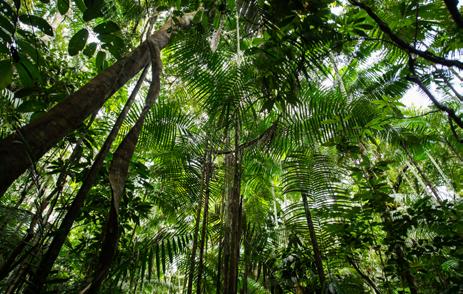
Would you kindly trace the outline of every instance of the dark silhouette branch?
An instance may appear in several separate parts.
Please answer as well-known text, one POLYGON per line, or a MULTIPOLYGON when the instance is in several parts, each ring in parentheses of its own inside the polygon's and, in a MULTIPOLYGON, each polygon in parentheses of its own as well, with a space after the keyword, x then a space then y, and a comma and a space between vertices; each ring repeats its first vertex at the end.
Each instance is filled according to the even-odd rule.
POLYGON ((409 55, 409 59, 408 63, 410 72, 411 72, 411 76, 407 77, 407 80, 411 81, 417 84, 421 90, 425 93, 436 107, 440 110, 448 114, 449 119, 453 120, 459 127, 463 129, 463 122, 461 118, 456 114, 454 110, 439 102, 437 99, 422 82, 416 73, 415 68, 415 62, 411 55, 409 55))
POLYGON ((458 8, 458 0, 444 0, 444 2, 448 10, 451 15, 457 26, 461 29, 463 28, 463 18, 458 8))
POLYGON ((420 115, 413 116, 407 117, 401 117, 397 119, 411 119, 423 117, 428 115, 431 114, 436 113, 441 111, 439 110, 433 110, 428 112, 427 112, 420 115))
POLYGON ((458 134, 451 118, 449 117, 448 116, 449 122, 449 123, 452 134, 458 142, 463 144, 463 139, 460 138, 458 134))
MULTIPOLYGON (((277 120, 258 137, 252 140, 246 142, 239 145, 239 149, 242 150, 257 144, 258 143, 264 141, 270 141, 273 136, 276 130, 278 124, 278 120, 277 120)), ((219 155, 230 154, 236 151, 234 150, 212 150, 212 152, 219 155)))
POLYGON ((349 0, 350 3, 355 6, 364 10, 376 23, 379 27, 397 46, 405 51, 410 54, 411 53, 415 54, 431 62, 451 67, 454 66, 463 69, 463 63, 457 60, 451 60, 437 56, 430 52, 426 51, 419 50, 415 48, 406 42, 393 32, 391 28, 368 6, 362 3, 355 0, 349 0))
POLYGON ((412 76, 407 78, 408 80, 413 82, 417 84, 421 90, 425 93, 436 107, 440 110, 446 113, 449 117, 451 119, 461 128, 463 129, 463 122, 461 118, 456 114, 454 110, 439 102, 435 96, 431 93, 418 77, 413 73, 413 75, 412 76))

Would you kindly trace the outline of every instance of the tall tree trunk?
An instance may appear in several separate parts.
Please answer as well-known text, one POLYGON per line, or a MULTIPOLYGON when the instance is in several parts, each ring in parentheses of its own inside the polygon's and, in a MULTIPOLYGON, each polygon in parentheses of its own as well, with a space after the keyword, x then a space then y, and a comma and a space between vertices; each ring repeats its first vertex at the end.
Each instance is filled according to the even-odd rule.
POLYGON ((202 225, 201 238, 199 257, 198 272, 197 286, 196 290, 197 294, 201 294, 201 285, 203 274, 203 268, 204 250, 206 239, 207 224, 209 199, 210 191, 210 181, 212 174, 212 156, 210 150, 207 155, 207 159, 205 165, 205 172, 204 205, 202 225))
POLYGON ((107 275, 117 250, 120 233, 119 224, 119 215, 120 199, 123 193, 128 174, 129 165, 137 144, 139 136, 143 126, 145 118, 158 96, 160 89, 160 76, 161 66, 160 51, 155 44, 150 44, 150 53, 152 61, 152 81, 146 99, 145 105, 137 121, 121 143, 114 154, 109 171, 109 181, 111 186, 112 198, 109 215, 104 230, 102 247, 100 253, 99 262, 91 282, 81 293, 96 293, 107 275))
POLYGON ((222 251, 223 249, 222 242, 219 242, 218 254, 217 259, 217 267, 216 286, 216 294, 222 293, 221 292, 221 281, 222 263, 221 265, 222 259, 222 251))
POLYGON ((228 201, 228 218, 226 221, 229 225, 229 259, 224 261, 224 265, 226 268, 226 276, 224 272, 224 294, 233 294, 237 293, 238 272, 240 243, 241 235, 241 211, 242 207, 240 190, 241 178, 241 168, 242 150, 239 145, 240 136, 239 135, 240 130, 238 121, 236 121, 235 134, 235 152, 231 162, 232 166, 232 186, 229 192, 228 201))
POLYGON ((416 294, 418 293, 416 283, 414 278, 410 271, 410 266, 409 261, 405 259, 402 247, 398 244, 396 244, 394 249, 397 260, 397 264, 399 269, 399 273, 401 277, 402 280, 406 282, 410 290, 410 294, 416 294))
POLYGON ((199 200, 196 215, 196 221, 193 239, 192 249, 190 259, 190 265, 188 269, 189 270, 188 275, 188 279, 187 294, 191 294, 193 289, 193 284, 194 276, 196 261, 196 254, 198 243, 199 230, 201 221, 201 212, 203 200, 203 192, 205 184, 205 179, 207 175, 207 159, 209 155, 205 153, 204 158, 204 164, 202 170, 200 182, 199 200))
POLYGON ((243 229, 243 238, 244 238, 243 242, 244 252, 244 269, 242 277, 242 286, 241 293, 243 294, 247 294, 248 292, 248 278, 249 274, 252 269, 251 259, 252 249, 250 246, 253 233, 253 229, 251 225, 247 225, 246 217, 244 213, 242 219, 244 224, 243 229))
MULTIPOLYGON (((223 293, 226 293, 230 287, 229 282, 229 275, 230 269, 229 265, 231 257, 231 235, 232 219, 230 213, 230 198, 232 194, 233 184, 233 178, 234 170, 233 172, 234 153, 226 153, 224 160, 224 170, 225 168, 224 177, 223 210, 223 238, 222 242, 223 248, 222 274, 223 284, 223 293)), ((225 132, 225 145, 228 146, 230 145, 230 136, 228 128, 225 132)))
POLYGON ((164 48, 170 40, 172 30, 176 28, 188 27, 196 12, 185 14, 174 22, 171 18, 161 29, 150 36, 148 40, 142 43, 129 54, 102 72, 74 93, 67 97, 43 115, 9 136, 0 141, 0 196, 4 194, 13 181, 60 140, 65 136, 80 126, 83 121, 92 113, 96 112, 104 103, 111 96, 149 63, 149 47, 148 42, 155 42, 160 49, 164 48))
POLYGON ((323 267, 322 258, 317 239, 312 218, 309 206, 308 204, 307 195, 304 191, 301 194, 303 201, 305 213, 311 241, 314 253, 315 261, 315 263, 321 286, 323 289, 325 282, 325 276, 323 267))
POLYGON ((81 186, 76 196, 68 209, 66 214, 51 243, 45 255, 43 256, 35 273, 31 278, 31 282, 26 290, 26 293, 35 293, 40 292, 66 238, 70 231, 75 220, 79 215, 84 202, 88 193, 93 186, 100 170, 112 144, 115 139, 126 116, 140 88, 147 70, 145 69, 132 92, 116 122, 102 146, 94 161, 93 165, 87 173, 81 186))

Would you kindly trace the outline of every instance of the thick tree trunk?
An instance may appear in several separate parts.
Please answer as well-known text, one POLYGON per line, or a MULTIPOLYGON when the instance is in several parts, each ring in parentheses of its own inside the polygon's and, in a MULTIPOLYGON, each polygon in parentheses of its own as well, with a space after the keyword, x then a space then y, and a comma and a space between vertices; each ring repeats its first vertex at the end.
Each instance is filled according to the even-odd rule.
POLYGON ((82 185, 68 210, 47 251, 41 260, 35 274, 31 278, 31 283, 25 293, 35 293, 40 292, 66 238, 70 231, 75 220, 78 216, 88 193, 93 186, 100 170, 112 144, 115 139, 126 116, 134 100, 143 81, 146 70, 145 70, 124 107, 110 133, 100 149, 91 168, 87 173, 82 185))
POLYGON ((156 45, 150 43, 150 51, 152 63, 152 81, 146 99, 145 105, 137 121, 121 143, 115 152, 111 164, 109 172, 109 181, 111 186, 112 196, 109 215, 104 229, 102 247, 100 251, 99 263, 96 268, 91 283, 80 293, 96 293, 106 277, 108 273, 117 249, 120 235, 119 222, 119 212, 120 200, 123 193, 128 174, 129 166, 132 157, 147 114, 159 95, 160 87, 160 76, 161 66, 160 52, 156 45))
POLYGON ((312 245, 314 251, 315 263, 317 270, 321 287, 324 287, 325 280, 325 276, 323 267, 322 258, 317 239, 312 218, 308 203, 307 196, 308 195, 304 192, 301 193, 302 196, 307 223, 309 230, 310 237, 312 245))
POLYGON ((65 136, 80 126, 83 121, 91 114, 97 111, 104 103, 110 97, 149 63, 149 41, 156 43, 159 49, 164 48, 170 40, 171 32, 174 28, 188 27, 196 12, 186 14, 174 22, 171 18, 159 31, 151 35, 149 39, 142 43, 129 54, 99 74, 77 91, 66 98, 42 116, 9 136, 0 141, 0 196, 4 194, 13 181, 32 165, 65 136))

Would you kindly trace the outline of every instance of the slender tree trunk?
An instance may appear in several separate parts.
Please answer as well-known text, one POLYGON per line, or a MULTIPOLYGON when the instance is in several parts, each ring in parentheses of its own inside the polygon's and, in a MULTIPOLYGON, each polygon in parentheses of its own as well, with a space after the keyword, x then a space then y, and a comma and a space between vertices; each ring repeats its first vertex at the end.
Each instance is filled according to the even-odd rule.
POLYGON ((239 145, 239 123, 236 121, 235 134, 235 152, 232 164, 233 177, 232 184, 228 201, 229 202, 228 209, 228 216, 230 218, 226 221, 230 223, 230 249, 229 247, 230 253, 228 264, 224 264, 228 269, 228 276, 224 275, 224 283, 227 287, 224 286, 224 293, 228 294, 233 294, 237 293, 238 272, 241 229, 241 202, 240 200, 241 196, 240 192, 241 174, 241 161, 242 157, 241 153, 242 151, 239 145))
POLYGON ((397 263, 399 268, 399 272, 401 277, 407 284, 410 290, 411 294, 416 294, 418 293, 416 284, 415 280, 410 271, 410 267, 409 263, 404 257, 403 251, 400 245, 396 245, 394 250, 397 258, 397 263))
POLYGON ((409 151, 407 146, 403 143, 402 146, 406 154, 406 155, 410 162, 418 173, 420 177, 424 182, 425 184, 430 190, 432 194, 439 203, 442 203, 442 200, 439 195, 437 191, 428 178, 415 161, 413 157, 409 151))
POLYGON ((365 281, 374 291, 376 294, 380 294, 381 293, 378 289, 374 282, 364 273, 361 270, 357 264, 351 257, 347 257, 348 262, 349 262, 356 271, 365 281))
POLYGON ((221 292, 221 281, 222 263, 221 265, 222 259, 222 250, 223 246, 221 246, 223 242, 219 242, 218 254, 217 261, 217 267, 216 286, 216 294, 220 294, 221 292))
POLYGON ((188 27, 196 12, 186 14, 174 22, 171 18, 161 29, 150 36, 148 40, 142 43, 129 54, 102 72, 74 93, 67 97, 43 115, 9 136, 0 141, 0 196, 4 194, 13 181, 18 177, 29 167, 65 136, 80 126, 83 121, 92 113, 96 112, 104 103, 111 96, 138 73, 149 61, 149 41, 155 42, 160 50, 164 48, 170 40, 172 30, 176 28, 188 27))
POLYGON ((207 223, 209 203, 210 187, 210 181, 212 174, 212 163, 211 152, 208 152, 206 161, 205 166, 205 182, 204 202, 203 219, 202 224, 201 239, 199 256, 198 273, 197 286, 196 290, 197 294, 201 294, 201 285, 203 273, 203 266, 204 250, 206 239, 207 223))
MULTIPOLYGON (((223 211, 223 225, 224 223, 223 239, 222 243, 223 247, 223 268, 222 272, 223 286, 223 293, 227 292, 230 286, 229 284, 230 266, 229 267, 231 256, 231 236, 232 218, 230 212, 230 206, 232 194, 233 184, 233 178, 234 170, 233 172, 234 153, 227 153, 224 160, 225 170, 224 176, 223 211)), ((227 129, 225 133, 225 145, 229 147, 230 139, 229 129, 227 129)))
POLYGON ((325 276, 323 267, 322 258, 317 239, 310 210, 309 207, 307 198, 307 194, 304 192, 301 193, 303 201, 305 213, 311 241, 314 252, 315 262, 320 283, 322 288, 324 287, 325 281, 325 276))
MULTIPOLYGON (((49 217, 42 218, 42 214, 48 204, 52 198, 57 199, 63 188, 69 171, 70 166, 80 159, 82 147, 83 137, 81 137, 77 142, 64 168, 58 177, 55 189, 47 196, 39 207, 32 219, 31 223, 26 235, 12 251, 5 262, 0 269, 0 280, 6 277, 20 262, 15 262, 16 260, 22 253, 27 244, 35 237, 34 228, 39 221, 40 220, 42 227, 47 221, 49 217)), ((86 132, 92 124, 96 114, 94 114, 86 127, 86 132)), ((23 190, 24 194, 23 199, 26 195, 26 191, 23 190)))
POLYGON ((241 293, 243 294, 247 294, 248 292, 248 280, 249 272, 251 271, 252 267, 251 260, 250 262, 252 248, 250 248, 250 244, 253 230, 252 230, 250 225, 246 225, 247 221, 245 215, 243 215, 243 221, 245 225, 243 227, 243 233, 244 239, 243 243, 244 251, 244 269, 242 279, 242 286, 241 293))
POLYGON ((196 261, 196 254, 198 243, 198 239, 199 231, 201 220, 201 212, 203 200, 203 194, 205 183, 205 179, 207 175, 207 168, 206 163, 209 155, 205 154, 203 160, 204 164, 201 175, 200 184, 199 199, 198 206, 196 214, 196 221, 193 240, 190 262, 188 277, 187 294, 191 294, 193 289, 193 284, 194 276, 196 261))

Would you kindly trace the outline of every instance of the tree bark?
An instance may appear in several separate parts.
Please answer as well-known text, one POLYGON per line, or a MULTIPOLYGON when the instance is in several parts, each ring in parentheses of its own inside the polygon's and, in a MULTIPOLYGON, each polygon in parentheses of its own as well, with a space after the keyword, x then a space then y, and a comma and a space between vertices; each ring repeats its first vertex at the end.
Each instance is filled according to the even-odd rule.
POLYGON ((149 61, 149 41, 156 43, 160 50, 166 46, 170 40, 171 32, 176 28, 188 27, 196 12, 186 14, 175 21, 169 19, 163 27, 152 35, 129 54, 102 72, 74 93, 67 97, 42 116, 0 141, 0 196, 2 196, 15 179, 21 175, 25 170, 41 157, 60 140, 74 130, 92 113, 96 112, 104 103, 110 97, 120 88, 138 73, 149 61))
POLYGON ((199 199, 198 206, 196 214, 196 221, 193 240, 190 262, 188 278, 187 294, 191 294, 193 289, 193 285, 194 275, 196 260, 196 254, 198 242, 199 229, 201 220, 200 215, 201 217, 201 213, 203 198, 203 193, 206 174, 206 164, 208 156, 206 153, 204 156, 204 164, 201 176, 200 183, 199 199))
POLYGON ((323 267, 322 258, 317 239, 310 210, 309 207, 307 198, 307 194, 303 191, 301 194, 303 200, 305 213, 309 230, 310 237, 312 245, 314 251, 315 263, 321 286, 323 289, 325 282, 325 276, 323 267))
POLYGON ((461 15, 459 10, 458 9, 458 0, 444 0, 446 6, 449 11, 450 14, 458 27, 461 29, 463 28, 463 20, 462 15, 461 15))
POLYGON ((207 159, 205 165, 205 180, 204 204, 202 226, 201 237, 199 257, 198 272, 197 286, 196 290, 197 294, 201 294, 201 285, 203 273, 203 268, 204 250, 206 239, 207 224, 209 199, 210 191, 210 181, 212 174, 212 163, 211 152, 208 152, 207 159))
POLYGON ((123 193, 128 174, 129 165, 137 144, 139 136, 143 126, 145 118, 158 96, 160 89, 160 79, 161 61, 159 48, 154 44, 150 44, 150 53, 152 61, 152 81, 146 99, 145 105, 137 121, 121 143, 115 152, 111 164, 109 172, 109 178, 112 194, 112 198, 109 215, 104 229, 102 247, 100 252, 99 263, 93 277, 91 283, 80 293, 96 293, 106 277, 108 273, 117 249, 120 235, 119 222, 119 215, 120 199, 123 193))
POLYGON ((241 167, 242 151, 239 145, 239 123, 236 121, 235 134, 235 153, 232 159, 232 185, 229 196, 228 203, 228 222, 230 227, 229 230, 230 237, 229 238, 230 245, 229 246, 229 257, 228 262, 224 266, 227 267, 227 275, 224 275, 224 294, 233 294, 237 293, 238 272, 241 231, 241 212, 242 208, 240 199, 241 199, 240 189, 241 179, 241 167))
POLYGON ((48 249, 44 256, 43 256, 35 273, 31 278, 31 282, 26 290, 26 293, 35 293, 40 292, 53 265, 70 231, 75 220, 79 215, 84 202, 88 193, 93 186, 100 170, 112 144, 115 139, 126 116, 133 102, 144 79, 145 71, 138 81, 131 95, 127 101, 116 122, 99 151, 92 166, 85 176, 83 183, 67 212, 48 249))

